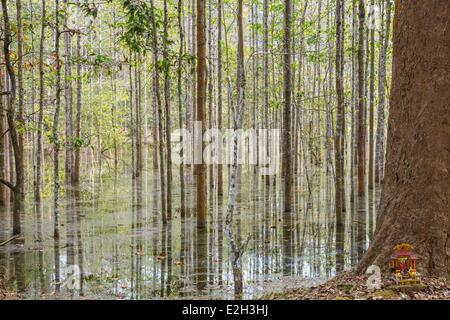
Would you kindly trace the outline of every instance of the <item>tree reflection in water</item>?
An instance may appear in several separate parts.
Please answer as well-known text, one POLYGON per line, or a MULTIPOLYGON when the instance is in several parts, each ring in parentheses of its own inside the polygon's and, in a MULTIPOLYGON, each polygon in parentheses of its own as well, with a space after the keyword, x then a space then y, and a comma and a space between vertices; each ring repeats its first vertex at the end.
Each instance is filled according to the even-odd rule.
MULTIPOLYGON (((0 248, 0 272, 9 290, 22 291, 25 297, 44 298, 52 294, 67 298, 112 298, 131 299, 180 298, 206 296, 211 298, 256 297, 262 293, 282 286, 285 278, 291 283, 297 279, 304 284, 320 281, 335 275, 335 222, 332 178, 316 174, 314 188, 308 189, 306 181, 298 179, 292 215, 282 215, 280 208, 280 183, 272 178, 268 185, 266 179, 255 175, 253 170, 241 170, 232 229, 235 252, 226 233, 225 218, 227 195, 219 196, 215 193, 208 196, 209 208, 208 227, 200 232, 196 227, 194 201, 193 179, 186 174, 186 215, 182 219, 179 208, 179 189, 173 189, 173 217, 165 226, 161 222, 161 199, 157 174, 145 175, 134 182, 134 187, 129 186, 129 179, 102 182, 102 187, 94 185, 87 189, 75 190, 62 208, 64 225, 61 229, 61 240, 53 239, 52 209, 51 200, 40 205, 28 204, 24 217, 26 224, 24 244, 12 242, 0 248), (69 289, 65 284, 68 266, 78 264, 81 276, 79 289, 69 289), (245 242, 250 239, 240 257, 239 250, 245 242)), ((364 242, 358 246, 368 246, 370 225, 365 228, 367 234, 357 236, 357 230, 364 230, 360 224, 376 218, 375 203, 378 196, 369 196, 364 204, 347 202, 345 244, 343 254, 347 268, 357 261, 358 239, 364 242)), ((0 243, 11 235, 10 212, 8 208, 1 210, 0 243)))

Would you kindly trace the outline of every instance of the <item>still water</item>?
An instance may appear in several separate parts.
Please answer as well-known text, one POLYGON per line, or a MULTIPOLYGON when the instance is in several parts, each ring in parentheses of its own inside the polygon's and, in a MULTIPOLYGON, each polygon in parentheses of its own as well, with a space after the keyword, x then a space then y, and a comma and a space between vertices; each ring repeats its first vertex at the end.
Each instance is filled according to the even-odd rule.
MULTIPOLYGON (((196 229, 194 182, 191 175, 187 174, 186 198, 187 218, 180 218, 180 193, 177 176, 174 177, 172 218, 166 226, 161 223, 160 196, 157 175, 150 172, 133 185, 130 178, 94 180, 85 185, 76 199, 61 198, 61 238, 56 242, 53 237, 53 208, 51 198, 39 205, 27 203, 23 220, 24 242, 12 242, 0 248, 0 274, 10 292, 20 292, 20 297, 27 299, 180 299, 188 298, 209 299, 233 299, 235 286, 227 237, 224 230, 227 197, 218 197, 214 191, 209 194, 209 215, 207 232, 201 233, 196 229), (78 271, 82 276, 73 282, 71 274, 78 271)), ((248 172, 242 172, 233 223, 233 234, 239 243, 245 243, 240 267, 243 277, 243 298, 259 298, 264 293, 275 292, 293 287, 309 286, 320 283, 335 275, 335 227, 333 179, 324 175, 315 176, 308 188, 305 181, 296 181, 294 212, 287 227, 280 209, 280 182, 272 180, 269 185, 260 177, 248 172)), ((346 269, 356 262, 356 231, 357 206, 347 199, 345 257, 346 269)), ((365 224, 367 245, 375 217, 375 191, 366 200, 365 224)), ((8 208, 0 210, 0 243, 11 237, 11 216, 8 208)))

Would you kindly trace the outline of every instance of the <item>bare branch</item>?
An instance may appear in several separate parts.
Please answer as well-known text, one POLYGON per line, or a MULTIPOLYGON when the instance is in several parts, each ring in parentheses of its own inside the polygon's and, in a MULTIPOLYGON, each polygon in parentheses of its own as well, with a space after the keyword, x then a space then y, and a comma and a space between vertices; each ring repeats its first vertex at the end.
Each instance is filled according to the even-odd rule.
POLYGON ((15 186, 11 183, 1 178, 0 179, 0 183, 10 188, 13 192, 17 192, 17 190, 18 190, 16 186, 15 186))

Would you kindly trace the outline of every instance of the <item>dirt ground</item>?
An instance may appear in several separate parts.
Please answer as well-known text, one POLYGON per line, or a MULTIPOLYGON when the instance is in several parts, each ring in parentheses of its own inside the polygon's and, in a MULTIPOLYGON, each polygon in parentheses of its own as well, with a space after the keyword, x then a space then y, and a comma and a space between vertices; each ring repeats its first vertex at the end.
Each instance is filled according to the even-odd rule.
POLYGON ((396 285, 391 279, 382 279, 381 288, 377 290, 369 290, 366 284, 368 277, 367 275, 361 276, 355 275, 354 273, 346 272, 330 280, 323 284, 309 288, 301 288, 288 290, 282 293, 272 293, 262 297, 265 300, 450 300, 450 282, 444 279, 424 277, 421 278, 421 284, 413 285, 396 285))
POLYGON ((6 293, 6 291, 4 289, 3 280, 1 276, 0 277, 0 299, 3 299, 5 297, 6 293))

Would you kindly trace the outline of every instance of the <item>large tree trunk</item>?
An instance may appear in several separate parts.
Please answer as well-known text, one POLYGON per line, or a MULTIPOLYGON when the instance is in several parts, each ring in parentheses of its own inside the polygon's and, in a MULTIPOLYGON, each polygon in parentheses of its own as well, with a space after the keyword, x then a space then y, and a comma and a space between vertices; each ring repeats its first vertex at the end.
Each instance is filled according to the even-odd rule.
POLYGON ((396 15, 394 21, 394 43, 393 76, 387 150, 386 173, 381 199, 379 219, 375 238, 359 265, 358 269, 361 273, 371 264, 376 264, 383 268, 387 268, 389 258, 395 245, 404 242, 411 243, 419 257, 418 271, 425 275, 450 276, 450 148, 450 120, 448 116, 450 111, 450 39, 448 35, 448 18, 450 14, 450 2, 446 0, 435 1, 395 1, 396 15))

